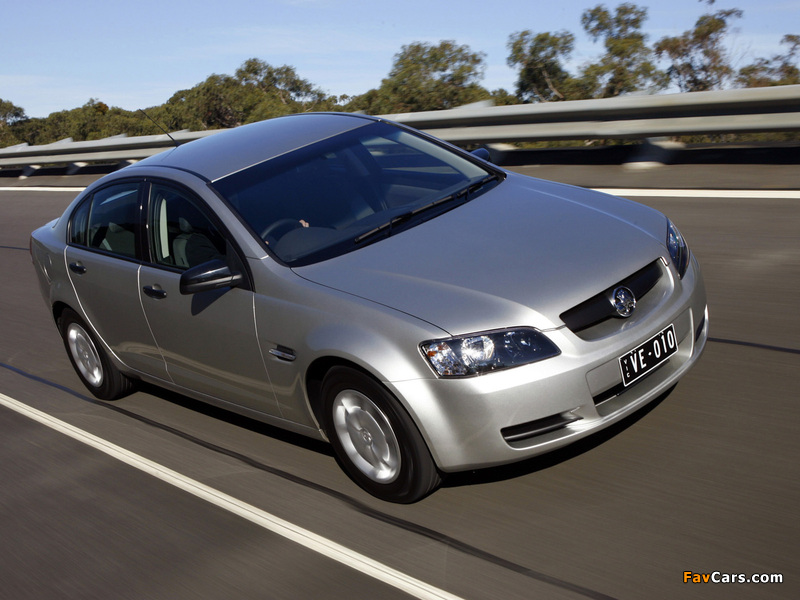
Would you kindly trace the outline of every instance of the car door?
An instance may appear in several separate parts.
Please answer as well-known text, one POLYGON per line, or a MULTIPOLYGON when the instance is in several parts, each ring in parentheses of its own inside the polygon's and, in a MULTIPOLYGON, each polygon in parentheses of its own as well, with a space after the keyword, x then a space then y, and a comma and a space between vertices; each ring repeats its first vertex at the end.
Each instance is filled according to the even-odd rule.
POLYGON ((89 323, 114 354, 128 367, 163 379, 167 378, 166 367, 145 319, 139 297, 139 271, 141 264, 141 182, 127 181, 103 188, 84 200, 71 215, 69 230, 69 243, 65 252, 68 276, 79 300, 81 308, 89 323))
POLYGON ((140 277, 141 302, 148 322, 166 363, 169 375, 174 383, 191 390, 271 415, 279 416, 277 403, 269 381, 257 338, 254 317, 254 295, 245 279, 244 285, 182 295, 180 291, 181 274, 186 270, 214 259, 224 260, 234 271, 245 272, 245 267, 236 248, 202 201, 184 188, 162 182, 153 182, 149 185, 148 222, 150 263, 142 266, 140 277))

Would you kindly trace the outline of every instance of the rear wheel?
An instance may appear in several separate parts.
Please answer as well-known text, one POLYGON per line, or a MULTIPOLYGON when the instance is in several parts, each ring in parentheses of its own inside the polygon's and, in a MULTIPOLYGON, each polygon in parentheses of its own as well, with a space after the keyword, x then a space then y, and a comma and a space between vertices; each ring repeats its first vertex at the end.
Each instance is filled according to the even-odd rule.
POLYGON ((383 500, 399 503, 412 503, 431 493, 441 483, 441 478, 423 438, 408 414, 392 395, 377 382, 361 372, 346 367, 338 367, 331 370, 324 380, 322 390, 324 405, 325 427, 339 463, 352 480, 369 493, 383 500))
POLYGON ((96 397, 106 400, 112 400, 128 394, 133 390, 134 386, 133 382, 116 368, 110 360, 102 346, 98 343, 88 327, 78 315, 70 309, 65 309, 59 320, 59 327, 67 353, 76 372, 84 384, 96 397))

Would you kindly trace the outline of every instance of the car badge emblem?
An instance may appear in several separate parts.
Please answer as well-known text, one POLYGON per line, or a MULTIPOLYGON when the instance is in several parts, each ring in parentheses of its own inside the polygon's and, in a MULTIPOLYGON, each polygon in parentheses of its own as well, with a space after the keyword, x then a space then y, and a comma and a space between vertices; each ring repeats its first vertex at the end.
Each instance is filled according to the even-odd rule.
POLYGON ((627 318, 631 316, 636 306, 636 299, 634 294, 629 288, 622 286, 615 288, 611 301, 618 315, 624 318, 627 318))

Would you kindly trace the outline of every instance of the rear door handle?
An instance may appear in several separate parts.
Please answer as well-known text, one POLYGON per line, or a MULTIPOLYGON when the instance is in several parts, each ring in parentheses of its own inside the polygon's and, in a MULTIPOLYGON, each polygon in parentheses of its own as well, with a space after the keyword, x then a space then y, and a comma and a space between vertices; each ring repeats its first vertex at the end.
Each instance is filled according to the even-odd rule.
POLYGON ((159 287, 149 286, 144 286, 143 289, 144 293, 150 297, 157 299, 162 299, 167 297, 167 292, 159 287))
POLYGON ((78 274, 83 274, 87 271, 86 267, 79 262, 71 262, 73 263, 69 263, 69 269, 78 274))

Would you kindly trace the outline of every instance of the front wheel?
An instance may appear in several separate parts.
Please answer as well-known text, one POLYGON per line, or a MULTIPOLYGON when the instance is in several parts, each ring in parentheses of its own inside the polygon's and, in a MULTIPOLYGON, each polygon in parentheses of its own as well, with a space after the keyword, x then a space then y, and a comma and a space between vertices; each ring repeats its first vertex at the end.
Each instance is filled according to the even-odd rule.
POLYGON ((59 327, 65 347, 71 362, 76 372, 84 384, 96 397, 106 400, 112 400, 128 394, 133 390, 134 386, 133 382, 116 368, 110 360, 102 346, 97 343, 89 328, 77 314, 70 309, 65 309, 59 320, 59 327))
POLYGON ((339 463, 350 478, 366 491, 383 500, 399 503, 412 503, 426 496, 439 486, 441 478, 423 438, 408 414, 392 395, 377 382, 361 372, 346 367, 336 367, 327 374, 322 387, 325 427, 339 463))

